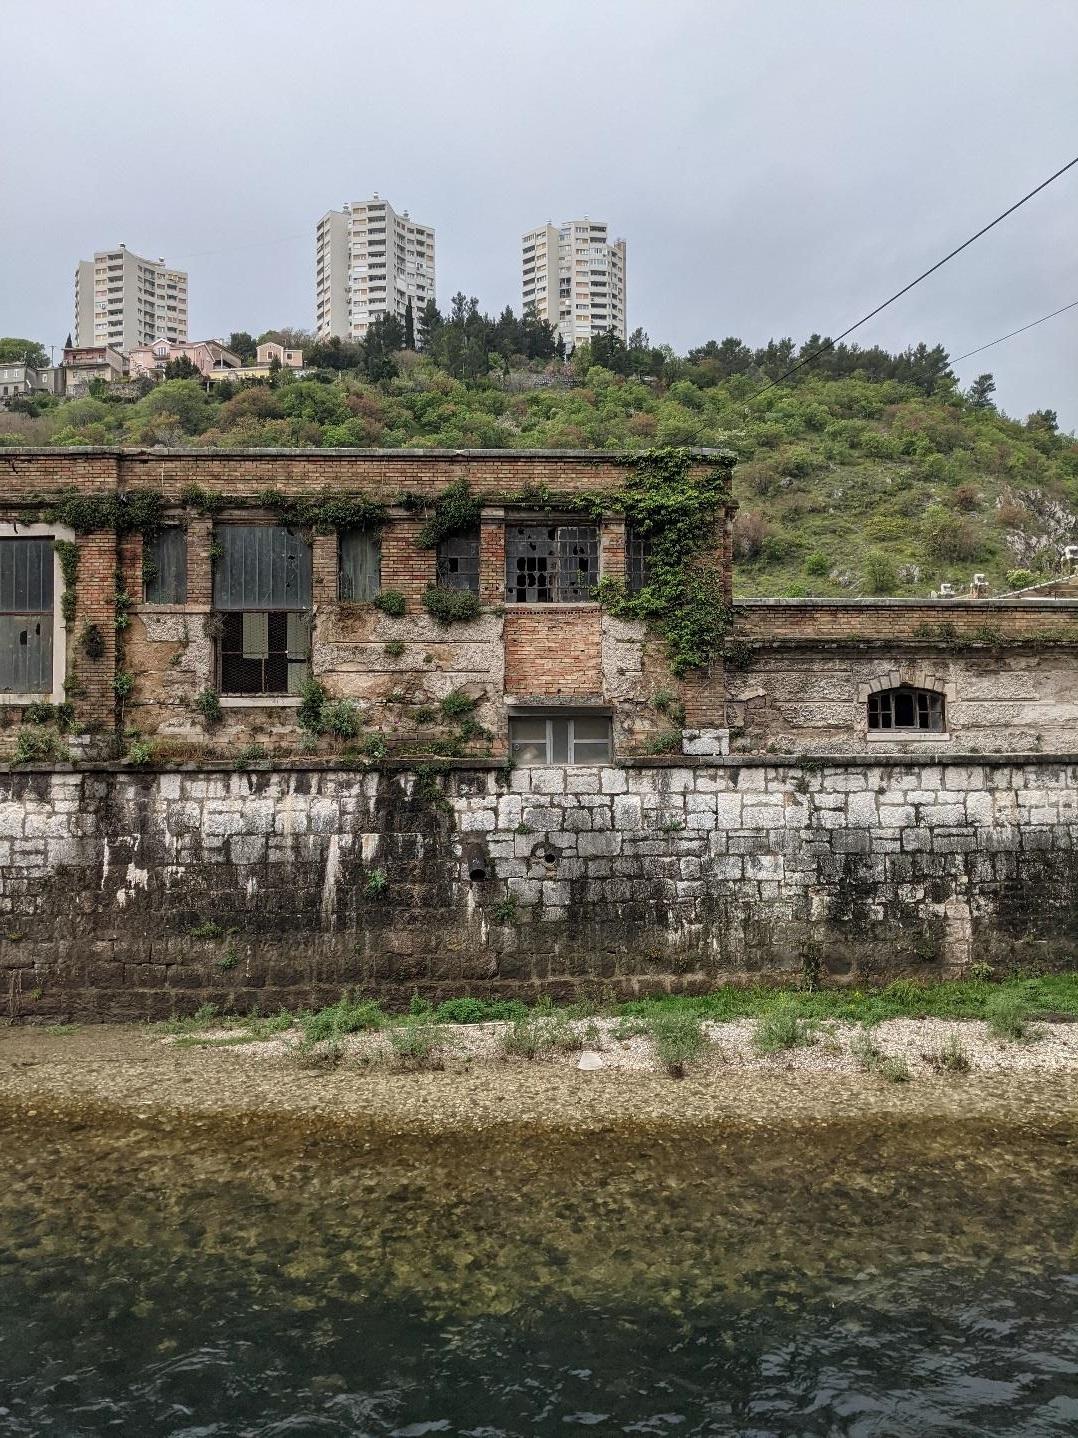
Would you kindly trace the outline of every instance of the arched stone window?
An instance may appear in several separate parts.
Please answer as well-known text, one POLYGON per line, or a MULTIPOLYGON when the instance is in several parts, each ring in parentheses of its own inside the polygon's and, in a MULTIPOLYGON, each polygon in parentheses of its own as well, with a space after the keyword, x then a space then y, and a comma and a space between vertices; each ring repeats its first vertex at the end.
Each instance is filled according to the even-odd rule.
POLYGON ((870 731, 914 731, 940 733, 946 731, 945 697, 940 691, 905 685, 882 689, 868 694, 868 727, 870 731))

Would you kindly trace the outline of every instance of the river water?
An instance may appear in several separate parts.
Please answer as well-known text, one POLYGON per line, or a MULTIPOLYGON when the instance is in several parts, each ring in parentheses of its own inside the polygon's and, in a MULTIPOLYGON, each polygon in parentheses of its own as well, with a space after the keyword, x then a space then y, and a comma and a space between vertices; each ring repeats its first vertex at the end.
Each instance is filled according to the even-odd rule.
POLYGON ((714 1125, 694 1132, 621 1124, 601 1133, 516 1130, 425 1138, 341 1129, 161 1120, 65 1123, 5 1115, 0 1130, 0 1435, 250 1435, 561 1435, 1070 1434, 1078 1433, 1078 1270, 1074 1197, 1078 1172, 1073 1128, 1059 1119, 998 1122, 916 1118, 714 1125))

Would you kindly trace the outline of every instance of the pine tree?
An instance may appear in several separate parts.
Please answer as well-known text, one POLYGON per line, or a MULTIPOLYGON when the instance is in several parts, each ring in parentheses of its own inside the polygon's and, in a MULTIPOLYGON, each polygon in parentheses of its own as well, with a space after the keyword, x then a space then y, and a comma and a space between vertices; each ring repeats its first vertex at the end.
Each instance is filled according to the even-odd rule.
POLYGON ((413 306, 411 298, 409 298, 406 305, 404 324, 403 347, 409 350, 416 350, 413 306))

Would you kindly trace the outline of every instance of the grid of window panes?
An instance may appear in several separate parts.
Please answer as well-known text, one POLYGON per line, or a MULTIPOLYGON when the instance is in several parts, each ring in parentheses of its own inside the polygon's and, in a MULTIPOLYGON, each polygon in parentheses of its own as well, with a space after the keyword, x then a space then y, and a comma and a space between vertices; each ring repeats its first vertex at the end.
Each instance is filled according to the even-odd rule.
POLYGON ((506 528, 506 597, 508 602, 522 604, 583 602, 591 599, 599 578, 599 543, 597 526, 573 524, 513 524, 506 528))
POLYGON ((227 695, 298 695, 309 675, 309 631, 307 614, 299 611, 232 611, 222 614, 222 630, 219 647, 220 665, 220 691, 227 695))
POLYGON ((510 748, 513 761, 523 766, 599 764, 609 762, 611 750, 611 729, 609 717, 599 715, 540 715, 511 717, 509 725, 510 748))
POLYGON ((650 581, 651 543, 650 538, 632 526, 628 526, 626 536, 626 572, 627 588, 629 593, 639 593, 650 581))
POLYGON ((143 555, 144 599, 147 604, 185 604, 187 596, 187 530, 177 526, 161 528, 151 539, 144 542, 143 555))
POLYGON ((437 548, 437 583, 440 588, 479 593, 479 572, 480 538, 478 532, 452 536, 440 542, 437 548))
POLYGON ((939 732, 944 731, 944 697, 939 693, 905 686, 876 692, 868 697, 868 727, 874 730, 905 730, 939 732))

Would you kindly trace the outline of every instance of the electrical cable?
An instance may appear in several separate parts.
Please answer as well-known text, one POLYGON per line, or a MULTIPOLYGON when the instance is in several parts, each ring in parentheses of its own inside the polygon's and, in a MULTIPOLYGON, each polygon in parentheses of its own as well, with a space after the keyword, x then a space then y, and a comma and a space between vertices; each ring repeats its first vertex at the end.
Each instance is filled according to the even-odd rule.
POLYGON ((1057 179, 1078 164, 1078 155, 1065 165, 913 280, 840 334, 797 362, 776 379, 756 391, 753 399, 782 383, 793 374, 822 355, 931 275, 1057 179))
POLYGON ((1078 299, 1051 313, 994 340, 969 351, 949 361, 952 365, 992 347, 1041 324, 1065 312, 1078 306, 1078 299))

